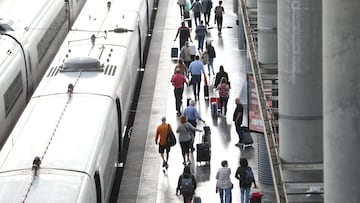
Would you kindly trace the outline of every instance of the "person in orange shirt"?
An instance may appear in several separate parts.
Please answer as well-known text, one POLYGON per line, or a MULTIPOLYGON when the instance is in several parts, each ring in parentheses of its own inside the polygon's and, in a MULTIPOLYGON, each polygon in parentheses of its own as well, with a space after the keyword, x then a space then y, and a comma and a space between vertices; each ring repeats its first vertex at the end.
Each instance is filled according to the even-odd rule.
POLYGON ((155 140, 155 144, 159 144, 159 152, 163 161, 163 165, 161 165, 167 169, 168 168, 168 164, 170 149, 171 147, 167 145, 166 141, 168 129, 170 131, 172 131, 171 125, 166 123, 166 117, 162 117, 161 119, 162 123, 159 125, 158 126, 156 130, 155 140), (164 154, 164 153, 166 149, 166 160, 164 154))

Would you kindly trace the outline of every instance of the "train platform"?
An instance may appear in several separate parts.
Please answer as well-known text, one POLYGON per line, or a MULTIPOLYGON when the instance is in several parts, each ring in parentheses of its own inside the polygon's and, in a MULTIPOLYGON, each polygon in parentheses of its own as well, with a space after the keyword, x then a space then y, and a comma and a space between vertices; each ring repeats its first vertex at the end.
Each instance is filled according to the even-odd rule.
MULTIPOLYGON (((167 123, 171 124, 172 128, 176 130, 178 123, 178 118, 176 114, 173 87, 170 82, 176 62, 171 59, 170 49, 174 46, 178 46, 179 42, 174 40, 177 30, 181 22, 180 12, 176 0, 159 1, 154 29, 146 65, 138 103, 125 164, 117 202, 128 203, 178 203, 183 202, 182 196, 175 196, 178 178, 183 170, 183 161, 179 144, 171 148, 168 170, 164 173, 162 169, 162 161, 155 140, 156 127, 161 123, 161 117, 166 116, 167 123)), ((224 0, 223 5, 225 12, 222 35, 218 35, 212 11, 210 20, 209 33, 206 40, 210 40, 216 51, 214 62, 215 73, 219 71, 219 66, 223 65, 225 70, 229 75, 231 86, 227 117, 220 116, 212 117, 208 98, 204 99, 204 92, 202 86, 200 92, 200 99, 196 102, 196 106, 202 118, 211 129, 211 160, 209 164, 196 162, 196 150, 191 155, 191 169, 196 178, 198 186, 196 190, 195 196, 201 197, 203 203, 219 202, 219 195, 215 192, 216 178, 216 173, 221 166, 221 160, 227 160, 231 169, 231 179, 234 186, 232 193, 232 202, 240 202, 240 191, 238 180, 234 177, 241 156, 247 158, 254 172, 257 182, 258 190, 264 195, 261 202, 276 202, 273 185, 264 185, 258 181, 258 137, 256 133, 251 133, 254 141, 253 147, 242 149, 234 145, 239 141, 232 118, 235 107, 235 98, 239 97, 244 107, 244 114, 243 125, 247 125, 248 120, 247 103, 247 74, 249 70, 248 59, 245 51, 238 48, 238 31, 236 22, 237 16, 233 11, 233 2, 229 0, 224 0)), ((208 76, 208 65, 204 66, 210 88, 210 97, 216 96, 216 92, 211 87, 215 78, 213 74, 208 76)), ((194 97, 190 88, 185 88, 183 102, 184 106, 188 97, 194 97)), ((193 43, 196 47, 194 22, 191 32, 193 43)), ((195 140, 196 144, 200 141, 198 132, 195 140)), ((198 128, 202 130, 203 124, 198 122, 198 128)), ((213 8, 217 5, 218 1, 213 1, 213 8)))

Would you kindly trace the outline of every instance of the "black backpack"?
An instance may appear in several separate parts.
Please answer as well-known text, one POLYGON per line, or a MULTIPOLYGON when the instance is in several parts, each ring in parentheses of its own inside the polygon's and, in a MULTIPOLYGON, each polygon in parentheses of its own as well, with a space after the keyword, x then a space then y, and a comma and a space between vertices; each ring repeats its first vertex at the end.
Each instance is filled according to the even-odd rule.
POLYGON ((251 168, 249 166, 246 170, 245 175, 245 182, 246 186, 251 187, 251 186, 254 181, 254 176, 251 168))
POLYGON ((192 194, 194 191, 194 189, 192 181, 192 177, 188 177, 188 178, 183 177, 181 181, 181 189, 180 187, 181 194, 192 194))

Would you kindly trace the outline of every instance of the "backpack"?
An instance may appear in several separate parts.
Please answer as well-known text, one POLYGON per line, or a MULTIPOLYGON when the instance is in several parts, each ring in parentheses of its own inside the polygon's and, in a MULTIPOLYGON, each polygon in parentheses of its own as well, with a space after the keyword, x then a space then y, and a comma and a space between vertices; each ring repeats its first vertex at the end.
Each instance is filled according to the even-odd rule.
POLYGON ((183 177, 181 181, 181 188, 180 190, 182 194, 190 194, 188 193, 192 194, 194 191, 192 180, 192 177, 186 178, 183 177))
POLYGON ((254 181, 254 175, 251 168, 249 166, 246 170, 245 177, 245 182, 246 186, 250 186, 251 188, 251 185, 254 181))

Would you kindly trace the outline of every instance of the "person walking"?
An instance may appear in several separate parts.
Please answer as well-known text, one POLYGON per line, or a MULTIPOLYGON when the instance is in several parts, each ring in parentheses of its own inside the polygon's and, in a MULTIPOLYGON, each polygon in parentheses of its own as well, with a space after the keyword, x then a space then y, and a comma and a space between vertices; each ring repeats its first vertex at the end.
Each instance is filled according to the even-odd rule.
POLYGON ((166 123, 166 117, 162 117, 161 120, 162 123, 161 124, 157 126, 155 138, 155 144, 159 144, 159 146, 158 150, 160 154, 163 161, 162 167, 165 167, 166 169, 170 166, 168 164, 170 149, 171 147, 166 144, 168 143, 166 143, 168 131, 172 131, 171 125, 166 123), (164 153, 166 150, 166 159, 164 153))
POLYGON ((214 11, 215 9, 215 24, 217 24, 218 34, 219 35, 221 35, 223 20, 223 14, 225 13, 224 8, 222 5, 223 2, 221 1, 219 1, 219 4, 215 7, 214 11))
MULTIPOLYGON (((184 61, 185 64, 187 68, 188 69, 192 60, 191 59, 191 51, 189 46, 189 42, 187 40, 185 43, 185 47, 184 45, 183 47, 180 51, 180 56, 184 61)), ((187 76, 189 75, 187 74, 186 74, 187 76)))
POLYGON ((225 77, 229 85, 230 88, 229 76, 228 78, 228 73, 224 71, 224 69, 223 65, 220 65, 219 70, 219 71, 216 75, 216 76, 214 84, 214 88, 216 88, 220 83, 221 78, 224 77, 225 77))
POLYGON ((196 1, 192 3, 191 7, 191 11, 192 10, 194 15, 195 27, 199 24, 197 23, 200 23, 201 19, 201 13, 203 9, 202 6, 201 2, 198 0, 196 0, 196 1))
POLYGON ((181 22, 181 26, 178 28, 177 33, 174 40, 175 42, 177 38, 179 35, 179 50, 181 50, 183 46, 184 46, 186 41, 190 40, 191 43, 192 41, 190 33, 190 29, 189 28, 185 26, 185 22, 181 22))
MULTIPOLYGON (((185 76, 187 75, 187 67, 185 63, 184 64, 184 60, 181 56, 178 60, 178 62, 175 66, 174 70, 174 74, 176 74, 176 70, 179 68, 180 69, 180 73, 185 76)), ((185 47, 184 45, 183 49, 185 47)))
POLYGON ((203 13, 204 17, 205 25, 209 26, 211 12, 212 6, 212 0, 203 0, 201 1, 203 9, 203 13))
POLYGON ((231 203, 232 195, 231 191, 233 187, 233 185, 230 178, 231 170, 228 166, 228 164, 227 160, 223 160, 221 163, 221 167, 222 166, 218 171, 216 175, 217 182, 217 186, 219 193, 220 199, 220 203, 231 203))
POLYGON ((217 88, 215 89, 219 91, 220 105, 220 111, 224 118, 226 118, 227 109, 227 105, 229 97, 229 92, 230 88, 225 77, 222 77, 221 82, 217 87, 217 88))
POLYGON ((189 28, 192 28, 192 21, 190 13, 192 2, 191 4, 187 1, 186 1, 184 9, 183 17, 184 21, 186 21, 189 28))
POLYGON ((212 70, 212 74, 215 75, 213 63, 215 57, 216 59, 216 54, 215 49, 212 45, 211 41, 210 40, 207 44, 206 42, 206 51, 208 55, 208 69, 209 77, 211 72, 210 69, 212 70))
POLYGON ((195 177, 191 172, 191 170, 189 166, 185 166, 183 170, 183 173, 179 176, 176 191, 176 195, 182 194, 183 196, 184 203, 191 203, 193 198, 193 196, 197 187, 197 183, 195 177))
POLYGON ((180 109, 182 102, 183 93, 184 89, 184 84, 185 82, 188 87, 188 84, 185 77, 182 72, 181 74, 181 70, 180 68, 176 68, 176 73, 172 76, 171 81, 171 82, 174 87, 174 92, 175 100, 177 115, 180 116, 181 114, 180 109))
POLYGON ((178 134, 179 132, 179 140, 181 148, 183 159, 183 163, 184 165, 188 165, 192 163, 191 162, 189 158, 189 155, 190 147, 193 142, 193 133, 194 135, 195 131, 202 132, 202 130, 196 128, 189 122, 187 122, 187 120, 185 116, 180 116, 179 121, 181 122, 180 123, 176 131, 178 134))
POLYGON ((194 85, 193 86, 193 91, 195 99, 196 102, 198 98, 199 99, 200 86, 201 82, 201 76, 204 72, 204 68, 199 56, 200 55, 196 55, 195 58, 195 60, 191 62, 188 70, 191 75, 191 80, 190 84, 194 85))
POLYGON ((180 11, 180 15, 183 16, 184 14, 185 7, 186 1, 187 0, 178 0, 177 3, 179 5, 180 11))
MULTIPOLYGON (((197 123, 198 121, 202 121, 204 124, 205 122, 200 116, 195 106, 195 101, 193 100, 191 100, 189 106, 185 108, 183 114, 187 119, 187 121, 191 123, 195 128, 197 127, 197 123)), ((190 148, 191 146, 191 150, 193 151, 195 150, 194 145, 195 133, 194 131, 193 138, 190 148)))
POLYGON ((236 131, 238 135, 239 139, 239 141, 236 145, 236 146, 241 147, 242 139, 242 135, 241 128, 243 117, 243 107, 240 101, 240 98, 236 98, 235 101, 236 107, 233 114, 233 120, 235 124, 236 131))
POLYGON ((235 179, 236 177, 239 181, 240 191, 241 198, 240 196, 241 202, 242 203, 249 203, 251 188, 252 184, 254 184, 254 188, 257 188, 255 180, 251 167, 248 166, 248 162, 246 158, 240 158, 240 165, 237 169, 236 173, 235 174, 235 179))
POLYGON ((195 32, 197 37, 198 43, 198 50, 202 52, 203 52, 204 42, 207 32, 207 29, 204 24, 203 20, 200 20, 200 24, 197 26, 196 27, 196 28, 195 32))

